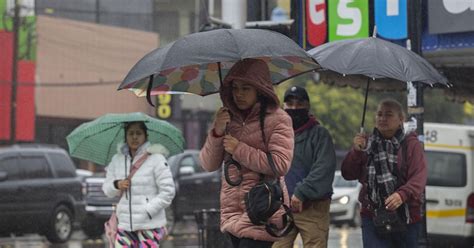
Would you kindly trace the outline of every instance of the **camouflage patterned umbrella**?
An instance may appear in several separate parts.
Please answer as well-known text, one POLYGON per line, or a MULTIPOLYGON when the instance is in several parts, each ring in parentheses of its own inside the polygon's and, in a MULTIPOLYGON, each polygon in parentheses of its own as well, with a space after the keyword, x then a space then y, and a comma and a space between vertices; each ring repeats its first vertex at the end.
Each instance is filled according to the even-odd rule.
POLYGON ((166 46, 155 50, 146 55, 132 68, 118 89, 130 89, 138 96, 147 96, 150 103, 150 96, 162 93, 191 93, 203 96, 218 92, 221 82, 233 65, 240 60, 247 58, 258 58, 266 61, 270 69, 272 82, 276 84, 305 72, 320 68, 318 64, 301 48, 289 38, 279 33, 271 31, 258 29, 220 29, 207 32, 195 33, 185 36, 166 46))

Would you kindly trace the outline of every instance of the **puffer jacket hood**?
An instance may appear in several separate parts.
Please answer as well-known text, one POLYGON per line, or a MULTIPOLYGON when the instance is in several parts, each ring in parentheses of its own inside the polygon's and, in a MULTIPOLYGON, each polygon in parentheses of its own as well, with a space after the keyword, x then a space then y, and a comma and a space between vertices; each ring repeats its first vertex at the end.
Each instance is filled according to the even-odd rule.
MULTIPOLYGON (((141 154, 145 151, 150 154, 160 154, 164 156, 166 158, 168 157, 170 153, 168 149, 162 145, 160 144, 151 144, 150 142, 146 142, 140 146, 137 151, 137 154, 141 154)), ((119 143, 117 146, 117 152, 122 154, 125 155, 129 155, 129 149, 127 144, 125 143, 119 143)))
POLYGON ((273 112, 279 108, 280 103, 278 98, 274 91, 268 66, 263 60, 257 59, 249 59, 244 59, 236 63, 231 69, 225 78, 222 86, 220 89, 220 96, 224 106, 230 109, 233 114, 238 113, 239 111, 232 98, 232 82, 235 80, 240 80, 250 84, 256 88, 258 93, 267 99, 267 112, 273 112))

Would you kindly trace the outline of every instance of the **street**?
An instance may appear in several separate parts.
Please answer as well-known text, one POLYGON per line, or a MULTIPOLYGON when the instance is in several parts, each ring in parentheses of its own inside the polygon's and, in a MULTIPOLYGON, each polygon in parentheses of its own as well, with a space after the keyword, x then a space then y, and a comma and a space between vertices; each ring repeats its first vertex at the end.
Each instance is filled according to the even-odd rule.
MULTIPOLYGON (((34 248, 52 247, 61 248, 91 248, 106 247, 105 238, 95 240, 87 239, 82 231, 75 231, 72 236, 71 239, 67 244, 55 245, 50 244, 44 237, 32 234, 19 237, 0 238, 0 247, 11 248, 25 248, 23 247, 34 248)), ((164 248, 195 248, 199 247, 199 242, 197 232, 197 228, 192 220, 187 220, 177 224, 175 231, 172 235, 168 236, 166 240, 162 242, 161 247, 164 248)), ((341 227, 342 228, 331 226, 330 230, 328 247, 333 248, 339 247, 342 248, 353 247, 355 248, 362 247, 362 240, 360 228, 352 228, 345 226, 341 227)), ((296 240, 294 248, 299 248, 303 247, 300 240, 296 240)))

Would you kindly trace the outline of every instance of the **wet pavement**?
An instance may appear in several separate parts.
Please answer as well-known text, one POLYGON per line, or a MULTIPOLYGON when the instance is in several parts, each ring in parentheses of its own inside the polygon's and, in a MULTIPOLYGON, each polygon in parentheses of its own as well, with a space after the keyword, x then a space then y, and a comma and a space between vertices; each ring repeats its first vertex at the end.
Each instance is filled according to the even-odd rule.
MULTIPOLYGON (((16 237, 4 237, 0 238, 0 248, 41 248, 45 247, 64 248, 99 248, 108 247, 105 237, 96 240, 88 239, 84 233, 80 230, 74 232, 69 242, 65 244, 58 244, 54 245, 49 243, 44 236, 32 234, 16 237)), ((190 219, 177 223, 172 234, 167 237, 161 244, 161 248, 199 248, 199 238, 197 226, 194 221, 190 219)), ((354 248, 362 247, 361 228, 352 228, 344 226, 341 228, 331 226, 329 236, 328 247, 333 248, 345 248, 349 247, 354 248)), ((303 248, 301 240, 296 240, 294 248, 303 248)), ((225 245, 223 244, 215 247, 225 247, 225 245)))

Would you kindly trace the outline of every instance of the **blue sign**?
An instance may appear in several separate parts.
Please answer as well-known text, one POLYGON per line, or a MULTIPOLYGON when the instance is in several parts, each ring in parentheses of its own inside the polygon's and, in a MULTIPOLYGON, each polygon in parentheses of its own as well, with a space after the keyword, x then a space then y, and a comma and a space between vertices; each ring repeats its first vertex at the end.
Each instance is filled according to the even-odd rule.
POLYGON ((403 39, 407 38, 407 0, 376 0, 374 5, 375 19, 375 24, 377 28, 377 34, 387 39, 403 39))

